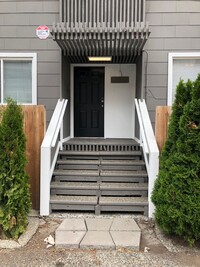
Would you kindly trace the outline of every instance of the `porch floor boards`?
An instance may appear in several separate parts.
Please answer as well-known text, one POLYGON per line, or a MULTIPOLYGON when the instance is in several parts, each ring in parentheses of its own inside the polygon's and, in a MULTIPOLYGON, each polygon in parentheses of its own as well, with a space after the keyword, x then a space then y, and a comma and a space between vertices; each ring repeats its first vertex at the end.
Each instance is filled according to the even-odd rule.
POLYGON ((132 145, 136 145, 139 143, 136 140, 128 138, 94 138, 90 137, 92 138, 87 138, 79 137, 81 138, 75 137, 76 138, 72 138, 63 144, 69 144, 82 145, 86 144, 97 145, 132 145))
POLYGON ((148 211, 148 177, 140 146, 134 139, 88 138, 73 138, 64 144, 64 150, 60 152, 56 167, 53 174, 53 178, 51 184, 51 193, 50 206, 53 211, 59 210, 92 211, 97 215, 104 211, 107 212, 111 211, 118 212, 131 212, 142 213, 147 215, 148 211))

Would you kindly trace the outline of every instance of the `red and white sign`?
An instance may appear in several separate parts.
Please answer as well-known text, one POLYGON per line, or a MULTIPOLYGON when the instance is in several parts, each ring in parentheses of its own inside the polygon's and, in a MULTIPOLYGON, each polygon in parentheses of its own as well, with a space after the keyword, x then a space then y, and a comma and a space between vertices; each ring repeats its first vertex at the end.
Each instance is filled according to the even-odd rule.
POLYGON ((47 39, 50 33, 49 28, 47 26, 43 25, 39 26, 36 30, 36 35, 37 35, 39 39, 47 39))

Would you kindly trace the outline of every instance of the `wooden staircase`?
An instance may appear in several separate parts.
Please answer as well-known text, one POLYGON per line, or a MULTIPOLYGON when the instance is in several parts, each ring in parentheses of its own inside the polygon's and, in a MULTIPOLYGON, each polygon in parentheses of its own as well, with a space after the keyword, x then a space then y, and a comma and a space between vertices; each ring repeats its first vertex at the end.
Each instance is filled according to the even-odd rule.
POLYGON ((51 184, 51 191, 50 206, 52 211, 94 211, 97 215, 103 212, 128 212, 141 213, 148 216, 148 179, 145 164, 140 146, 136 141, 129 139, 76 139, 74 138, 64 144, 64 149, 60 151, 51 184))

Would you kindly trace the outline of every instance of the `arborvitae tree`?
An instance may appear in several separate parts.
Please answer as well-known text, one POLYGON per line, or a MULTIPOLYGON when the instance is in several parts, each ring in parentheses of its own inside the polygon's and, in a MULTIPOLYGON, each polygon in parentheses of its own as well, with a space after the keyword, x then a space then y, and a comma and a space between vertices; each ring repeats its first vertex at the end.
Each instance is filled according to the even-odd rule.
POLYGON ((174 149, 161 160, 165 159, 160 168, 158 178, 155 183, 152 200, 156 207, 155 214, 155 218, 158 224, 163 231, 169 234, 173 234, 182 237, 192 246, 196 240, 200 239, 200 74, 197 79, 193 84, 192 91, 192 99, 186 103, 183 109, 183 113, 177 124, 179 135, 174 145, 174 149))
POLYGON ((6 236, 13 238, 18 238, 25 230, 28 224, 28 215, 30 207, 29 178, 25 170, 27 159, 26 161, 25 147, 26 141, 23 126, 23 115, 21 107, 14 101, 9 99, 6 107, 3 111, 2 118, 0 125, 0 228, 6 236))
POLYGON ((168 137, 163 148, 160 159, 160 166, 162 166, 170 153, 176 149, 176 142, 179 136, 179 131, 180 131, 178 126, 181 115, 182 117, 184 106, 185 106, 187 102, 191 100, 192 83, 189 79, 187 83, 184 83, 182 79, 177 86, 175 98, 174 103, 172 107, 172 113, 170 119, 168 130, 168 137))

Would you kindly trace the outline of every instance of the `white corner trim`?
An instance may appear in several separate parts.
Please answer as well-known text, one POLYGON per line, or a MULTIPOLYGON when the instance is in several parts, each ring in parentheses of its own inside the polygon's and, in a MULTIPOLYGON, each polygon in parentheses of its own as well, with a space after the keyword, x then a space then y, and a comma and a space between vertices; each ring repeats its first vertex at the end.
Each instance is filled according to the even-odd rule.
POLYGON ((169 53, 168 58, 168 92, 167 105, 170 106, 172 105, 172 90, 173 74, 173 57, 172 53, 169 53))

